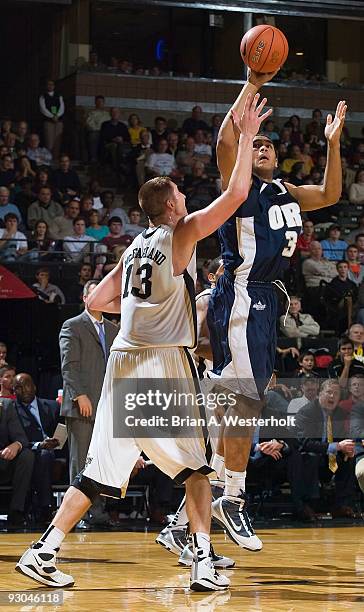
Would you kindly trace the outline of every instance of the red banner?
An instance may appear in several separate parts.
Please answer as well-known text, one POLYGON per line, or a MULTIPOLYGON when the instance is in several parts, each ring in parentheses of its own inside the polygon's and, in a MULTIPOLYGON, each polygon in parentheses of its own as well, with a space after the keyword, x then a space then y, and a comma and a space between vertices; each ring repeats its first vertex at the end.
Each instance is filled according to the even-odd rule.
POLYGON ((34 292, 21 280, 14 274, 1 265, 0 268, 0 299, 14 299, 35 298, 36 296, 34 292))

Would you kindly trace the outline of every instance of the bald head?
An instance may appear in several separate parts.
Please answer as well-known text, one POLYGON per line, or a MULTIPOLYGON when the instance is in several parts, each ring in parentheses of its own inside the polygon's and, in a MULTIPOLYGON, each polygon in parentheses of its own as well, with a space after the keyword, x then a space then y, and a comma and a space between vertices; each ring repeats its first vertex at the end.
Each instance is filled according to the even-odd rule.
POLYGON ((31 403, 35 397, 36 392, 36 388, 34 382, 32 378, 29 374, 25 373, 20 373, 15 376, 13 385, 15 394, 18 401, 22 403, 27 405, 31 403))
POLYGON ((309 247, 310 255, 313 259, 320 259, 322 256, 322 247, 319 241, 314 240, 310 243, 309 247))

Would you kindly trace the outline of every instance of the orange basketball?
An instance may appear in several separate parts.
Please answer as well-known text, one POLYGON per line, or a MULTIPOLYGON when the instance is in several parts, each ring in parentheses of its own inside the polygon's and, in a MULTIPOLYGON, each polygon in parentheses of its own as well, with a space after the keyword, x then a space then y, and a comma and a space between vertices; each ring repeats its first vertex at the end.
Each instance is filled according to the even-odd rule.
POLYGON ((259 25, 252 28, 246 32, 241 42, 240 49, 242 58, 245 64, 255 71, 261 73, 267 73, 275 71, 283 65, 287 59, 289 48, 287 40, 285 36, 278 28, 268 25, 259 25))

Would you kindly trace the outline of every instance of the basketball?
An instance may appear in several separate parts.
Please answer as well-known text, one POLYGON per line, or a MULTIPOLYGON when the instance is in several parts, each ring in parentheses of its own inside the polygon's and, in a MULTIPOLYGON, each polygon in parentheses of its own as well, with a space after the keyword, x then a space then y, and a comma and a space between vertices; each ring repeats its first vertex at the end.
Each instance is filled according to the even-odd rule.
POLYGON ((287 59, 289 48, 287 40, 282 31, 275 27, 268 25, 258 25, 247 31, 242 39, 240 49, 242 58, 245 64, 255 71, 261 73, 269 73, 274 71, 281 67, 287 59))

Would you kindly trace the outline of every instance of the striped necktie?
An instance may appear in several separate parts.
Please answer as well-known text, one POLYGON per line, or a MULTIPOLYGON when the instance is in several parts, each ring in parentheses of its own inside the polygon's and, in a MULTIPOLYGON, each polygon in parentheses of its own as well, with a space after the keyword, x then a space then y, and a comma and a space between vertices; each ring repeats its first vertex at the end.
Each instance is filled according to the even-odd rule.
MULTIPOLYGON (((327 440, 328 444, 332 443, 333 441, 332 419, 331 415, 327 415, 327 440)), ((337 471, 338 467, 337 461, 336 459, 336 455, 332 453, 329 453, 329 469, 334 473, 337 471)))

